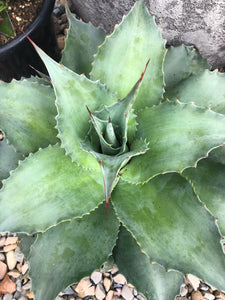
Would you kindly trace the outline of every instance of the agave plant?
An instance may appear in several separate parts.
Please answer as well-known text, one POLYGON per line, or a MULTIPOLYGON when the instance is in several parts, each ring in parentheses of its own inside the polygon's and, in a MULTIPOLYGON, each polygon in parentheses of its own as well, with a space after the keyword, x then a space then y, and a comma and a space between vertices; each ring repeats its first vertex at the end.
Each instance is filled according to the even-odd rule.
POLYGON ((179 292, 185 274, 193 274, 220 290, 225 290, 225 260, 221 237, 225 234, 225 217, 224 184, 225 164, 223 144, 225 140, 225 77, 217 71, 210 71, 207 63, 193 47, 180 46, 167 51, 159 29, 145 7, 144 0, 139 0, 110 36, 105 37, 101 29, 74 19, 67 8, 70 25, 61 64, 54 61, 35 45, 34 46, 47 67, 51 81, 34 77, 8 83, 0 82, 0 127, 4 133, 8 144, 4 140, 0 145, 1 165, 0 178, 7 178, 9 170, 15 169, 4 182, 0 194, 0 231, 37 235, 28 257, 35 300, 53 300, 60 291, 89 274, 112 256, 120 271, 149 299, 173 299, 179 292))

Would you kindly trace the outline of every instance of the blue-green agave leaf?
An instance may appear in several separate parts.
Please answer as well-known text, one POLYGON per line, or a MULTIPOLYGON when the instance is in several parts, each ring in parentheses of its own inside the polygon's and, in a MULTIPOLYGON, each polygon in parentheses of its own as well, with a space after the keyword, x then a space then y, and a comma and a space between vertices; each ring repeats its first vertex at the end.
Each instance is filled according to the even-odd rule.
POLYGON ((56 123, 54 119, 57 113, 54 103, 55 97, 54 92, 50 84, 42 79, 31 77, 33 78, 24 79, 20 81, 12 80, 12 82, 8 83, 0 81, 1 96, 0 99, 0 127, 4 133, 7 141, 15 147, 16 151, 26 155, 30 152, 36 152, 40 147, 44 148, 50 144, 54 144, 60 141, 56 138, 57 132, 55 128, 56 123))
POLYGON ((176 101, 172 102, 166 101, 157 106, 151 107, 138 112, 137 118, 138 126, 137 136, 144 137, 151 142, 149 143, 150 150, 140 157, 135 157, 127 167, 122 178, 131 182, 143 182, 159 174, 170 172, 179 172, 188 167, 194 166, 199 160, 207 156, 209 151, 221 145, 225 142, 225 116, 221 114, 216 113, 211 110, 199 107, 191 103, 185 104, 176 101))
POLYGON ((217 219, 218 225, 223 236, 225 236, 225 191, 225 165, 214 161, 208 158, 201 161, 197 164, 196 168, 189 168, 184 171, 183 174, 186 177, 193 183, 196 193, 199 197, 201 201, 205 203, 207 207, 217 219))
POLYGON ((94 60, 93 67, 91 73, 91 79, 95 80, 100 79, 113 91, 117 91, 119 98, 124 98, 132 88, 138 79, 148 60, 151 59, 147 70, 134 105, 135 110, 148 106, 159 103, 162 97, 164 89, 163 74, 162 66, 165 54, 165 42, 161 36, 161 30, 156 26, 154 18, 150 16, 148 11, 144 4, 144 0, 141 0, 136 2, 133 8, 118 26, 115 26, 114 32, 106 38, 104 43, 100 46, 94 60))
POLYGON ((201 56, 197 49, 192 46, 181 45, 176 47, 171 46, 168 50, 165 57, 164 68, 165 77, 164 78, 166 86, 166 91, 167 91, 177 85, 183 80, 188 78, 192 75, 201 74, 205 69, 209 69, 210 67, 206 59, 201 56))
POLYGON ((117 214, 121 221, 135 237, 142 249, 149 257, 153 261, 160 263, 167 269, 174 269, 186 274, 190 273, 200 278, 220 290, 225 290, 225 256, 220 242, 221 238, 219 231, 214 218, 199 200, 193 190, 191 184, 178 174, 167 174, 158 176, 143 185, 132 185, 120 180, 113 192, 111 198, 117 214))
POLYGON ((83 169, 72 163, 70 156, 66 156, 64 150, 57 145, 46 148, 37 152, 21 162, 18 168, 12 172, 9 178, 3 182, 3 187, 0 193, 0 205, 1 209, 0 220, 0 232, 10 231, 11 232, 22 232, 31 234, 40 231, 44 231, 48 228, 64 220, 67 220, 77 216, 81 216, 87 213, 98 205, 104 200, 103 187, 103 182, 100 168, 94 172, 83 169))
POLYGON ((98 208, 82 218, 73 219, 69 222, 64 222, 50 229, 44 234, 39 234, 37 241, 32 248, 29 261, 30 267, 30 275, 32 279, 33 289, 35 300, 51 299, 55 299, 58 293, 70 285, 75 283, 85 276, 90 275, 93 270, 101 267, 111 253, 115 244, 119 227, 119 223, 111 206, 108 220, 106 218, 104 205, 100 205, 98 208))
POLYGON ((113 256, 116 263, 120 271, 125 275, 128 282, 133 284, 137 288, 139 292, 143 293, 148 300, 174 300, 176 295, 180 294, 180 288, 182 283, 184 283, 184 277, 182 273, 172 270, 168 271, 163 267, 156 263, 152 263, 148 257, 141 249, 134 238, 131 233, 126 230, 125 227, 121 226, 116 246, 113 251, 113 256))
POLYGON ((93 56, 97 51, 97 47, 104 41, 105 35, 104 31, 100 28, 96 28, 90 23, 85 23, 75 18, 70 11, 66 4, 66 11, 69 22, 69 28, 67 32, 67 36, 65 44, 65 47, 62 52, 62 56, 61 63, 75 72, 79 74, 83 73, 88 77, 91 70, 91 64, 93 60, 93 56))

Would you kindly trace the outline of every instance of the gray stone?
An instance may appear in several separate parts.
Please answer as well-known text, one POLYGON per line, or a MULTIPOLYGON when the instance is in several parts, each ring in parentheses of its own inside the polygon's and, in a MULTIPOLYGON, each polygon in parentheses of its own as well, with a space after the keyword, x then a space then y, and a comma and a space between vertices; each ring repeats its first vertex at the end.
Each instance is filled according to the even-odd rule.
POLYGON ((17 287, 17 291, 21 293, 22 289, 22 285, 21 281, 18 281, 16 284, 17 287))
POLYGON ((14 298, 17 299, 21 296, 21 293, 18 291, 16 291, 14 295, 14 298))
MULTIPOLYGON (((225 67, 225 47, 224 43, 225 35, 225 0, 146 0, 147 5, 151 13, 156 15, 156 21, 160 27, 163 27, 163 37, 168 40, 169 45, 178 45, 182 43, 189 45, 195 45, 203 56, 209 59, 210 64, 214 67, 225 67)), ((136 0, 91 0, 87 1, 79 0, 72 0, 74 12, 86 22, 90 21, 96 26, 100 25, 109 33, 112 28, 111 24, 115 24, 121 21, 123 14, 127 13, 136 0)))
POLYGON ((5 294, 3 298, 3 300, 12 300, 13 296, 12 294, 5 294))
POLYGON ((24 259, 24 254, 21 252, 19 247, 18 246, 15 250, 15 252, 14 256, 17 262, 22 263, 24 259))
POLYGON ((100 282, 96 287, 95 295, 97 300, 101 300, 105 298, 106 294, 103 286, 100 282))
POLYGON ((97 271, 94 271, 91 275, 91 279, 94 283, 96 286, 102 279, 102 273, 97 271))
POLYGON ((24 285, 22 287, 23 290, 27 290, 31 289, 31 282, 30 281, 28 282, 24 285))
POLYGON ((28 300, 28 298, 24 296, 22 296, 17 300, 28 300))
POLYGON ((73 295, 74 294, 74 290, 70 287, 68 287, 64 292, 65 295, 73 295))

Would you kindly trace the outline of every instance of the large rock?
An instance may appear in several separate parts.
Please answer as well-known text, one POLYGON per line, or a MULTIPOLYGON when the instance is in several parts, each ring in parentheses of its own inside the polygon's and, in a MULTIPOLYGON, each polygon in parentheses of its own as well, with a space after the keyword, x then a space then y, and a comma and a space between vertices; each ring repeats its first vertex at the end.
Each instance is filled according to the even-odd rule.
MULTIPOLYGON (((159 26, 163 27, 163 37, 168 40, 168 44, 177 45, 183 43, 187 45, 195 45, 199 50, 202 55, 208 58, 213 67, 225 67, 225 0, 147 0, 146 2, 149 9, 152 14, 156 15, 156 21, 159 26)), ((72 0, 74 11, 86 22, 90 21, 96 26, 101 25, 108 33, 112 30, 112 25, 120 22, 123 15, 127 13, 136 0, 90 0, 86 1, 80 0, 72 0)))

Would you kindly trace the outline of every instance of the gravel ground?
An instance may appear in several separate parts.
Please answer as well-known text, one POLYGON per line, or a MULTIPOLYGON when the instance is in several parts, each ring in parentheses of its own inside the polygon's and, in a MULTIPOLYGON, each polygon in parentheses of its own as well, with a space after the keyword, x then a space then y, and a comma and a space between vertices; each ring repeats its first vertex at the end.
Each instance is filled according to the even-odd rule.
MULTIPOLYGON (((106 263, 101 269, 93 272, 90 277, 85 277, 77 284, 73 285, 58 295, 57 300, 95 300, 146 300, 143 296, 139 294, 133 285, 129 284, 124 276, 120 274, 117 268, 106 263)), ((31 291, 31 285, 29 277, 29 269, 28 264, 24 255, 20 250, 20 242, 17 236, 2 233, 0 236, 0 300, 26 300, 33 299, 33 294, 31 291)), ((186 278, 186 284, 182 286, 181 293, 175 300, 225 300, 225 294, 212 288, 192 275, 188 275, 186 278)))
MULTIPOLYGON (((121 275, 116 267, 105 265, 99 270, 93 272, 90 277, 85 277, 77 284, 73 285, 58 295, 57 300, 78 300, 82 299, 89 300, 95 299, 102 300, 144 300, 144 297, 136 291, 135 287, 128 283, 123 275, 121 275)), ((18 237, 2 233, 0 236, 0 300, 26 300, 33 299, 33 294, 30 290, 31 286, 29 278, 29 273, 27 261, 23 254, 20 250, 18 237)), ((175 300, 225 300, 225 294, 212 288, 192 275, 186 276, 186 284, 182 286, 181 293, 175 300)), ((68 25, 68 23, 63 5, 64 0, 57 0, 53 15, 55 29, 57 40, 57 45, 59 54, 64 47, 68 25)), ((70 6, 70 1, 67 2, 70 6)))

